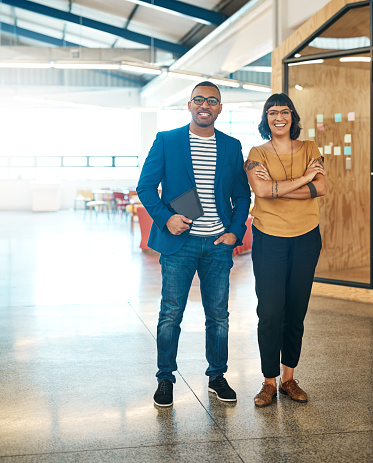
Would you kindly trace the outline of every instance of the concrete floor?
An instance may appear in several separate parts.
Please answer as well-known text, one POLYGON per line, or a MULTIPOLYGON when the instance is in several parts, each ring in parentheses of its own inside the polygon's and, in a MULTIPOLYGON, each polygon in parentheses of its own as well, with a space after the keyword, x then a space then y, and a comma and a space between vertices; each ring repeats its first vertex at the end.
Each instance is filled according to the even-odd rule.
POLYGON ((120 462, 261 462, 373 462, 372 393, 373 389, 372 346, 373 305, 312 296, 307 318, 301 361, 295 375, 309 395, 308 404, 298 404, 281 395, 269 408, 254 408, 253 399, 262 382, 256 336, 256 304, 250 254, 236 256, 231 278, 229 368, 226 376, 239 397, 236 405, 222 403, 207 391, 206 362, 204 356, 204 320, 197 279, 193 285, 183 323, 179 349, 177 381, 174 390, 174 407, 159 410, 152 404, 156 384, 156 355, 155 336, 160 294, 160 272, 157 254, 140 252, 138 224, 131 236, 129 223, 119 217, 108 221, 105 215, 90 219, 79 211, 52 213, 0 212, 0 461, 5 463, 120 462))

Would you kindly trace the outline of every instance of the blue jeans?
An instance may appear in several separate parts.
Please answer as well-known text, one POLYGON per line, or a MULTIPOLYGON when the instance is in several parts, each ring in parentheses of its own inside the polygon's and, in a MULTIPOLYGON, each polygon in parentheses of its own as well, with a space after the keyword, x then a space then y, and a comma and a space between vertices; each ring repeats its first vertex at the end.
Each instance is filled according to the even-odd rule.
POLYGON ((206 351, 206 358, 209 366, 206 371, 206 375, 213 379, 218 376, 222 376, 227 370, 228 350, 228 311, 229 277, 233 262, 232 253, 234 246, 221 243, 217 245, 213 244, 218 236, 206 237, 190 236, 180 250, 171 255, 161 255, 160 260, 162 275, 162 296, 157 331, 158 371, 157 375, 158 381, 169 378, 173 383, 177 380, 172 372, 177 370, 176 358, 179 338, 181 330, 180 326, 185 308, 191 284, 197 270, 200 281, 200 290, 205 313, 206 351))

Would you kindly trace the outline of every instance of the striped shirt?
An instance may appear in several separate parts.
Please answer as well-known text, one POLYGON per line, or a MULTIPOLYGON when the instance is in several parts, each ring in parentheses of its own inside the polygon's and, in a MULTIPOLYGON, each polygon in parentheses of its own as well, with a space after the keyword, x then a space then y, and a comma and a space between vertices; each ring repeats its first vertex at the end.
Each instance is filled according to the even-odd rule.
POLYGON ((214 182, 215 178, 217 152, 215 135, 211 137, 200 137, 190 132, 189 133, 192 161, 197 190, 204 212, 203 216, 193 221, 190 233, 191 235, 206 236, 212 236, 224 233, 225 229, 218 215, 215 202, 214 182))

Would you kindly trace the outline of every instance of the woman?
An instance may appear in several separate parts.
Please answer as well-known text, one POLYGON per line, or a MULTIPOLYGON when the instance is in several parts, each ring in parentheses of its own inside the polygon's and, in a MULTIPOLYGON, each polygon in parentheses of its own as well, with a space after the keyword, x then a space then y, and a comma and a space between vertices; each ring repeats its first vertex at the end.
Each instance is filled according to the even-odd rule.
POLYGON ((262 370, 264 381, 261 389, 254 399, 255 406, 262 407, 270 405, 277 394, 276 377, 280 375, 280 360, 282 365, 282 374, 279 385, 280 392, 299 402, 307 402, 307 394, 298 386, 298 381, 294 379, 294 370, 299 360, 304 328, 303 324, 308 306, 315 269, 321 249, 321 238, 319 230, 319 211, 316 197, 326 195, 327 187, 325 172, 319 151, 315 143, 311 141, 299 141, 300 129, 300 119, 293 103, 284 93, 271 95, 265 103, 259 128, 262 138, 268 140, 265 144, 252 148, 245 163, 245 167, 250 185, 255 194, 255 204, 252 212, 253 218, 253 235, 252 256, 258 302, 257 310, 258 318, 258 338, 262 370))

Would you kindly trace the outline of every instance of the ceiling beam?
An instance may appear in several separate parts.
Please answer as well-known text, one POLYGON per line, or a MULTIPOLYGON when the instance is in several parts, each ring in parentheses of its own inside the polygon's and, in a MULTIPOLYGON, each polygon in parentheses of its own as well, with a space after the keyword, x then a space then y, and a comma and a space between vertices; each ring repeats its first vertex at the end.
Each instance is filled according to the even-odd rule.
POLYGON ((223 13, 214 11, 176 0, 126 0, 143 6, 160 9, 170 13, 177 14, 188 17, 204 24, 213 25, 220 25, 228 18, 223 13))
MULTIPOLYGON (((123 29, 127 29, 132 19, 137 11, 139 7, 140 6, 136 4, 134 8, 132 10, 123 29)), ((112 45, 113 49, 115 47, 117 42, 118 42, 118 39, 116 39, 112 45)))
POLYGON ((173 53, 178 55, 182 55, 188 51, 188 48, 182 45, 147 36, 146 35, 134 32, 94 20, 80 16, 64 11, 26 0, 1 0, 1 3, 57 19, 87 27, 117 36, 127 40, 142 44, 150 47, 154 46, 156 48, 173 53))
POLYGON ((2 22, 1 21, 0 26, 1 31, 12 34, 15 34, 21 37, 25 37, 31 39, 48 44, 60 47, 66 46, 69 47, 80 47, 80 45, 75 43, 70 42, 60 39, 42 34, 26 29, 14 25, 10 25, 2 22))

